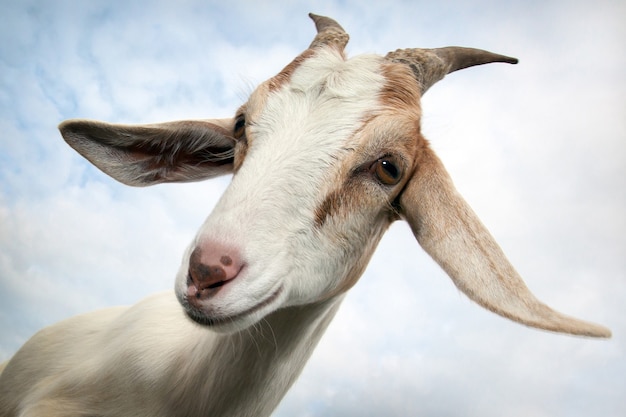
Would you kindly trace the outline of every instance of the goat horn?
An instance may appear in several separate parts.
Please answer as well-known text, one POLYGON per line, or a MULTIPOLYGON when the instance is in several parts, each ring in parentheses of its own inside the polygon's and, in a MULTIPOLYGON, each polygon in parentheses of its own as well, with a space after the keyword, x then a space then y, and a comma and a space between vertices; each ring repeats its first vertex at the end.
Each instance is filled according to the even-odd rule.
POLYGON ((410 67, 416 79, 420 85, 422 94, 426 92, 430 87, 450 73, 462 69, 478 65, 497 62, 515 64, 519 61, 515 58, 493 53, 483 50, 473 48, 457 47, 456 46, 432 49, 399 49, 393 52, 388 53, 384 58, 390 61, 404 64, 410 67))
POLYGON ((309 17, 314 21, 318 33, 317 34, 309 47, 309 48, 313 48, 324 45, 335 45, 342 52, 349 40, 349 36, 341 26, 334 20, 328 17, 316 15, 312 13, 309 13, 309 17))

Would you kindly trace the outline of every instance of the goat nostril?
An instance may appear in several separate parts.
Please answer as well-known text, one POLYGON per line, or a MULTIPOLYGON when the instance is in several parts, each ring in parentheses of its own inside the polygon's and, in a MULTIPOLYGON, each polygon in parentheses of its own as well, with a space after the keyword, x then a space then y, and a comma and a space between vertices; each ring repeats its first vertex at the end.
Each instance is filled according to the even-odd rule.
POLYGON ((232 265, 233 262, 231 257, 227 255, 225 255, 220 258, 220 262, 225 266, 229 266, 232 265))
POLYGON ((210 266, 208 276, 205 278, 212 281, 225 279, 226 275, 226 273, 224 269, 220 266, 214 265, 216 266, 210 266))

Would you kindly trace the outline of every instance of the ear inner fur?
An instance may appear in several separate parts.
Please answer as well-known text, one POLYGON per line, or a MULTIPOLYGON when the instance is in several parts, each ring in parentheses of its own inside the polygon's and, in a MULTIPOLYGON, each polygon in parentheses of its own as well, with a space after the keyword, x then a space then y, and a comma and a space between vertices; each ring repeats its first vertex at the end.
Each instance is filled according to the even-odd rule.
POLYGON ((87 120, 69 120, 59 126, 61 133, 68 144, 105 173, 125 184, 133 186, 145 186, 165 182, 178 182, 195 181, 229 173, 232 169, 234 140, 232 136, 232 119, 217 119, 208 121, 182 121, 145 125, 126 125, 106 123, 87 120))

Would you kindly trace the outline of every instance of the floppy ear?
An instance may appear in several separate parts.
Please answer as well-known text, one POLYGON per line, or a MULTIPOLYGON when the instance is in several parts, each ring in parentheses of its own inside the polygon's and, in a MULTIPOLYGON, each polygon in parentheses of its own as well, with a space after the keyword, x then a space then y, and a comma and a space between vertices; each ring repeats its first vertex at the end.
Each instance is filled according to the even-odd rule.
POLYGON ((553 310, 538 300, 529 290, 488 231, 462 197, 457 192, 449 176, 438 157, 429 148, 425 148, 418 161, 416 169, 400 198, 401 213, 410 225, 420 245, 447 273, 459 289, 475 302, 497 314, 526 325, 551 331, 597 337, 610 337, 610 331, 604 327, 566 316, 553 310))
POLYGON ((144 125, 124 125, 85 120, 69 120, 62 123, 59 129, 66 142, 80 154, 105 173, 125 184, 133 186, 146 186, 164 182, 183 182, 196 181, 232 172, 233 164, 233 149, 235 141, 231 135, 234 119, 216 119, 203 121, 181 121, 144 125))

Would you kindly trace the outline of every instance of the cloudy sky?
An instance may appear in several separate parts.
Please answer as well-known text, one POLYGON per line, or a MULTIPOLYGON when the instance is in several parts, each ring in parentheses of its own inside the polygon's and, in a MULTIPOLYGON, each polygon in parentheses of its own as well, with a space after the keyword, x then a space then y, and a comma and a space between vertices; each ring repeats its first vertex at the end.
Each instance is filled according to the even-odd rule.
POLYGON ((7 359, 37 330, 66 317, 106 306, 133 303, 156 291, 172 288, 183 250, 228 183, 228 177, 202 183, 136 189, 121 185, 90 166, 63 142, 55 127, 63 119, 79 117, 130 123, 231 116, 256 84, 273 75, 308 45, 315 33, 308 11, 334 16, 351 35, 348 54, 384 53, 402 47, 472 46, 516 56, 521 64, 484 66, 451 75, 425 96, 423 130, 453 176, 457 186, 495 236, 536 296, 567 314, 606 324, 615 333, 611 340, 590 340, 529 329, 486 312, 468 300, 421 250, 405 223, 395 224, 383 240, 366 273, 348 297, 298 382, 286 397, 274 416, 559 416, 626 416, 626 192, 626 3, 619 1, 387 1, 383 2, 331 1, 48 1, 0 0, 0 360, 7 359))

